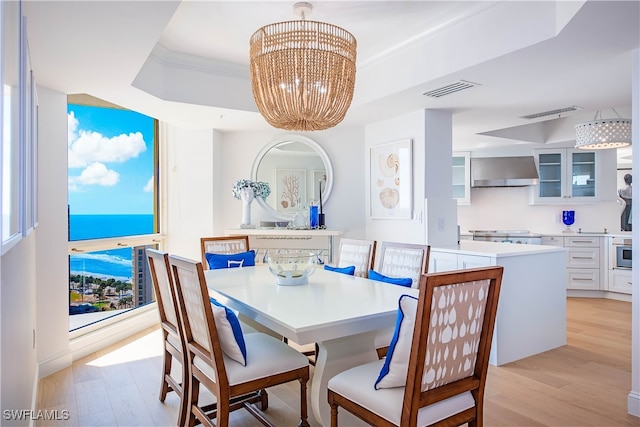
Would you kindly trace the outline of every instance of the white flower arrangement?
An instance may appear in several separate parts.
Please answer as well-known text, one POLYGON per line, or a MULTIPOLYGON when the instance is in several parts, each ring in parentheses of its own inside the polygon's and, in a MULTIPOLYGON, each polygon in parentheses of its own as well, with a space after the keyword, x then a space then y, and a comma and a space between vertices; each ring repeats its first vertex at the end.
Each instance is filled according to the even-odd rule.
POLYGON ((259 197, 265 200, 271 193, 270 185, 266 182, 260 182, 242 179, 235 182, 232 191, 233 196, 237 199, 241 199, 241 194, 243 189, 248 188, 252 190, 254 197, 259 197))

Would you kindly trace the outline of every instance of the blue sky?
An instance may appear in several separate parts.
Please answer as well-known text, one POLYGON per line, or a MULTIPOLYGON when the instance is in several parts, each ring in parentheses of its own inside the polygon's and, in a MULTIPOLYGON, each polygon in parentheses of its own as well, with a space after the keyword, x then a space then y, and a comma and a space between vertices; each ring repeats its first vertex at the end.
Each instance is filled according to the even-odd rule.
POLYGON ((153 214, 153 141, 154 123, 152 118, 132 111, 68 104, 68 151, 69 201, 71 214, 153 214))

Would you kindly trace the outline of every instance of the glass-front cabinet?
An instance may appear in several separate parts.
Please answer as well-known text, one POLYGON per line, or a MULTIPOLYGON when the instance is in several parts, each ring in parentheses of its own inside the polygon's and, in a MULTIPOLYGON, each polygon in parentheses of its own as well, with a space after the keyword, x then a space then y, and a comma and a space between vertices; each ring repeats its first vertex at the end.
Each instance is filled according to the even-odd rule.
MULTIPOLYGON (((535 154, 539 173, 539 184, 532 187, 532 200, 534 204, 555 203, 573 203, 599 201, 609 192, 609 181, 602 172, 607 170, 601 166, 602 160, 609 160, 610 154, 603 158, 601 152, 595 151, 587 151, 576 149, 551 149, 547 150, 536 150, 535 154)), ((615 171, 615 158, 612 166, 615 171)), ((609 196, 614 197, 614 192, 609 196)))
POLYGON ((452 152, 452 197, 457 200, 458 205, 470 205, 470 152, 452 152))

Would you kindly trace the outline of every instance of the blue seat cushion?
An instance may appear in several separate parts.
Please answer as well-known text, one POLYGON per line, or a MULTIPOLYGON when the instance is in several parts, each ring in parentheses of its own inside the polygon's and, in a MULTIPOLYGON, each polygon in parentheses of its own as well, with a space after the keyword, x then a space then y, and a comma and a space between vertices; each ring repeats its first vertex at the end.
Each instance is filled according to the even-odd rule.
POLYGON ((368 277, 370 279, 384 282, 397 285, 408 287, 412 286, 412 278, 394 278, 383 275, 379 273, 374 270, 369 270, 368 277))
POLYGON ((332 271, 344 274, 350 275, 354 275, 355 271, 355 266, 339 267, 335 267, 327 265, 325 265, 324 268, 325 270, 332 271))
POLYGON ((246 366, 246 346, 240 323, 236 315, 232 310, 213 298, 209 298, 211 303, 218 336, 222 350, 227 356, 241 364, 246 366))
POLYGON ((255 250, 250 250, 250 251, 233 254, 220 254, 206 253, 205 256, 210 269, 233 268, 251 266, 255 266, 255 250))

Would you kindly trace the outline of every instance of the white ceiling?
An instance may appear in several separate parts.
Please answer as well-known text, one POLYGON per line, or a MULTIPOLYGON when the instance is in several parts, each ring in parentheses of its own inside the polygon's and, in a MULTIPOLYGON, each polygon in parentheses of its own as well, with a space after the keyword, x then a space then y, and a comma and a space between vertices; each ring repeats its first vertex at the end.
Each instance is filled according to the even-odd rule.
MULTIPOLYGON (((570 145, 575 123, 592 119, 598 109, 604 117, 614 117, 612 106, 622 115, 631 116, 631 50, 640 47, 640 1, 316 1, 309 19, 329 22, 351 31, 358 41, 356 90, 351 108, 341 126, 358 125, 425 108, 442 109, 453 112, 454 150, 506 149, 515 145, 536 147, 570 145), (421 94, 461 79, 480 84, 476 87, 433 100, 421 94), (576 105, 583 110, 529 121, 521 116, 576 105)), ((223 131, 270 128, 257 112, 251 93, 248 66, 249 38, 257 28, 274 22, 297 19, 293 12, 293 2, 267 1, 29 1, 25 2, 32 65, 40 85, 68 93, 85 93, 188 128, 215 128, 223 131)))

